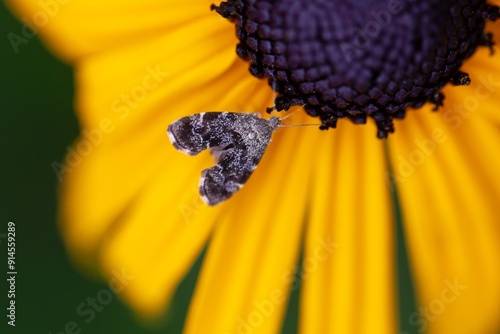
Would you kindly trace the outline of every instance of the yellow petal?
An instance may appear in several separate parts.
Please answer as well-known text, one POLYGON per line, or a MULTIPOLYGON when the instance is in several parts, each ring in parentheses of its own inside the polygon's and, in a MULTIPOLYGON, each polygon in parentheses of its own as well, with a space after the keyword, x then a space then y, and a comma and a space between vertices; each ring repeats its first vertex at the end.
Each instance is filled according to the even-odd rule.
POLYGON ((498 202, 500 190, 498 145, 500 141, 499 125, 491 115, 497 111, 499 105, 500 73, 497 59, 485 56, 486 50, 482 50, 475 56, 482 60, 484 68, 476 73, 473 64, 477 63, 478 59, 473 59, 467 68, 473 83, 467 87, 450 87, 445 90, 446 99, 444 108, 438 113, 431 113, 428 107, 409 113, 407 119, 396 124, 396 134, 389 139, 392 162, 403 211, 407 241, 418 292, 420 310, 408 320, 414 326, 422 325, 431 333, 493 333, 500 328, 498 313, 500 308, 500 236, 498 202), (488 87, 488 74, 492 80, 488 87), (489 71, 483 71, 489 64, 489 71))
MULTIPOLYGON (((193 21, 209 14, 221 23, 225 21, 215 13, 210 13, 211 1, 203 0, 180 1, 176 0, 146 0, 142 1, 128 0, 112 0, 106 1, 84 0, 25 0, 21 1, 9 0, 8 4, 26 24, 43 37, 52 49, 68 60, 73 61, 81 57, 141 42, 148 39, 154 39, 184 25, 188 25, 193 21)), ((160 54, 166 50, 157 49, 156 53, 160 54)))
MULTIPOLYGON (((278 130, 264 157, 246 186, 232 199, 233 203, 228 214, 219 224, 210 243, 203 266, 202 271, 189 312, 185 330, 186 333, 236 333, 244 331, 254 333, 274 333, 279 332, 290 289, 293 284, 293 269, 297 260, 309 187, 309 178, 313 155, 321 133, 313 128, 291 128, 278 130)), ((293 123, 300 123, 298 116, 293 123)), ((301 119, 307 119, 302 114, 301 119)))
POLYGON ((396 333, 397 323, 394 270, 394 230, 390 189, 386 176, 387 168, 385 160, 384 143, 375 137, 375 130, 373 126, 357 126, 345 121, 339 123, 338 128, 323 136, 317 150, 312 192, 311 217, 307 227, 304 260, 304 266, 311 261, 311 268, 302 281, 300 333, 396 333), (323 247, 326 240, 330 247, 323 247))
POLYGON ((80 117, 87 127, 96 126, 104 116, 118 118, 119 123, 126 123, 126 127, 120 127, 128 137, 132 127, 138 127, 153 121, 153 117, 161 117, 166 114, 176 118, 185 115, 186 111, 197 112, 201 106, 206 107, 206 100, 212 99, 214 105, 224 91, 230 89, 233 81, 227 79, 227 72, 236 71, 235 77, 237 81, 249 75, 242 61, 237 61, 234 49, 234 38, 230 27, 214 25, 213 19, 209 17, 205 20, 198 20, 191 25, 182 27, 156 39, 107 52, 108 53, 86 58, 77 68, 77 83, 80 89, 77 97, 81 112, 80 117), (186 37, 198 33, 197 37, 186 42, 186 37))

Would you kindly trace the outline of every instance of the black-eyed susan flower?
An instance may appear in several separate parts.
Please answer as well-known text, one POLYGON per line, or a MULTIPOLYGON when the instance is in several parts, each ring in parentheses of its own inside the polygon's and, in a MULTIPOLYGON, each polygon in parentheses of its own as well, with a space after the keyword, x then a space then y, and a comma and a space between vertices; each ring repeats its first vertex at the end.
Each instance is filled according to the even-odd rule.
MULTIPOLYGON (((493 333, 500 329, 500 241, 499 214, 500 70, 497 55, 491 56, 492 34, 500 35, 499 24, 490 22, 498 16, 498 1, 228 1, 210 8, 211 1, 48 1, 9 1, 12 8, 34 26, 54 51, 75 66, 77 86, 76 107, 83 133, 74 147, 74 158, 57 171, 63 181, 60 201, 61 227, 69 251, 80 264, 97 268, 107 279, 124 270, 131 278, 119 295, 142 316, 156 316, 165 309, 177 285, 208 241, 205 258, 186 322, 185 333, 278 333, 294 278, 292 274, 303 242, 303 274, 299 325, 301 333, 394 333, 398 332, 394 244, 394 190, 399 198, 419 308, 407 321, 429 333, 493 333), (301 104, 310 116, 316 117, 328 131, 300 128, 278 131, 254 175, 242 190, 225 203, 212 208, 202 204, 197 193, 198 173, 210 164, 208 154, 194 158, 181 155, 168 143, 164 130, 175 119, 202 111, 262 111, 269 107, 281 110, 301 104)), ((305 123, 315 119, 302 113, 292 121, 305 123)))

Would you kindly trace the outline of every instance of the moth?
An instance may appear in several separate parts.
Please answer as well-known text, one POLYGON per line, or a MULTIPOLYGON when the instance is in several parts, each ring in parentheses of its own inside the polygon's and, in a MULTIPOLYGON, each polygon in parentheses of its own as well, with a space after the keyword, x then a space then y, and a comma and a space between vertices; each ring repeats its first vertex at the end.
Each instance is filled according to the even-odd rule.
POLYGON ((168 126, 167 133, 172 145, 178 150, 189 155, 196 155, 209 148, 216 163, 215 165, 202 171, 199 183, 199 192, 204 202, 211 206, 216 205, 228 199, 245 184, 259 163, 271 140, 272 133, 281 125, 281 119, 273 116, 268 120, 259 117, 254 114, 227 112, 205 112, 181 118, 168 126))

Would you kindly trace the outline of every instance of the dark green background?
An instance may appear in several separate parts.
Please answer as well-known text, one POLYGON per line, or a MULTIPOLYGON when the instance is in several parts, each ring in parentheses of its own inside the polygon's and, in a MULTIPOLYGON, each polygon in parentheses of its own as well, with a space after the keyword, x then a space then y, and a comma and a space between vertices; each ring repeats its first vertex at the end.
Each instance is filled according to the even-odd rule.
MULTIPOLYGON (((70 321, 76 322, 83 333, 120 333, 124 334, 143 333, 180 333, 201 261, 201 257, 180 287, 174 299, 172 311, 154 325, 140 325, 131 312, 115 297, 88 325, 76 311, 77 306, 89 297, 94 298, 107 285, 89 279, 72 266, 67 257, 58 232, 56 222, 57 190, 58 180, 50 164, 55 161, 62 161, 66 146, 71 144, 78 134, 78 124, 73 111, 73 99, 74 88, 71 68, 59 61, 47 51, 36 37, 19 46, 19 52, 15 53, 7 37, 9 31, 21 35, 22 26, 1 3, 0 10, 1 40, 0 45, 0 139, 1 154, 0 175, 0 308, 0 333, 64 333, 65 325, 70 321), (16 267, 18 273, 16 283, 16 328, 7 326, 6 249, 5 235, 8 221, 16 222, 16 267)), ((405 255, 401 228, 398 224, 399 246, 401 251, 396 255, 399 266, 401 317, 401 330, 410 333, 417 332, 404 320, 415 311, 410 277, 405 255)), ((299 288, 293 292, 283 331, 288 334, 296 332, 299 288)))

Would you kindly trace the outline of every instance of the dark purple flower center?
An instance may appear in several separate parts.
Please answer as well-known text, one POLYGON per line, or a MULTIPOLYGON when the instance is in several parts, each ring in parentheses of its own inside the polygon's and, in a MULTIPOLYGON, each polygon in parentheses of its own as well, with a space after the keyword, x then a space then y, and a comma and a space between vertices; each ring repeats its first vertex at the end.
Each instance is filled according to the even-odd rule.
POLYGON ((229 0, 213 7, 219 14, 235 23, 237 35, 240 41, 237 47, 237 55, 250 62, 250 72, 256 77, 268 79, 270 86, 279 94, 272 109, 285 110, 294 105, 303 105, 308 114, 321 119, 323 129, 335 127, 339 118, 346 117, 358 124, 365 123, 368 116, 373 118, 378 126, 378 138, 383 138, 393 131, 393 118, 403 118, 408 107, 418 108, 426 102, 433 102, 437 109, 442 103, 444 96, 440 91, 448 82, 457 85, 466 85, 470 83, 469 75, 460 71, 463 61, 472 55, 479 45, 492 46, 491 34, 484 33, 485 20, 499 18, 499 8, 487 4, 485 0, 361 0, 357 1, 331 0, 229 0))

